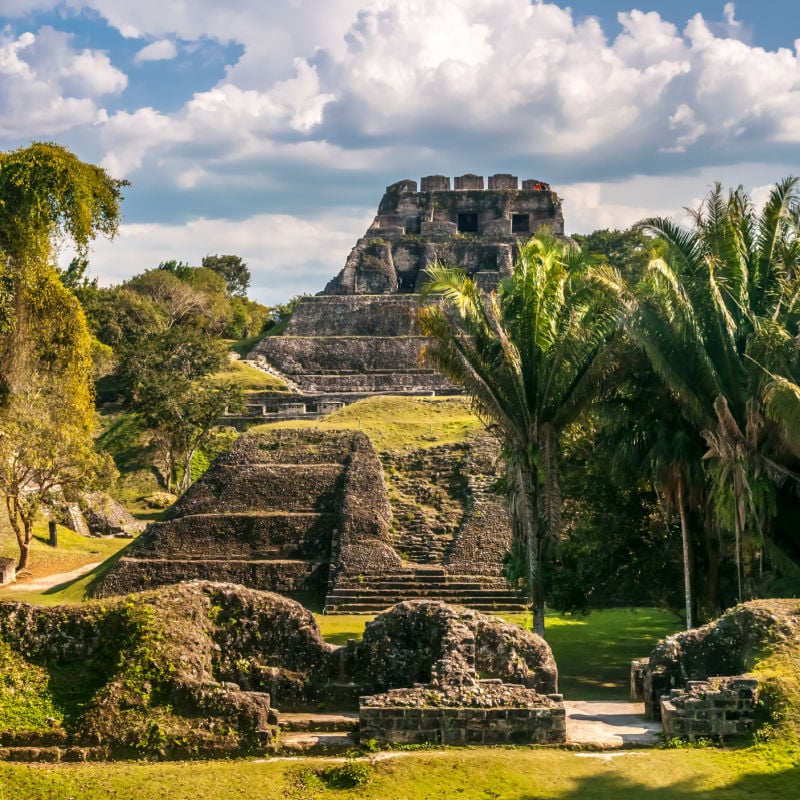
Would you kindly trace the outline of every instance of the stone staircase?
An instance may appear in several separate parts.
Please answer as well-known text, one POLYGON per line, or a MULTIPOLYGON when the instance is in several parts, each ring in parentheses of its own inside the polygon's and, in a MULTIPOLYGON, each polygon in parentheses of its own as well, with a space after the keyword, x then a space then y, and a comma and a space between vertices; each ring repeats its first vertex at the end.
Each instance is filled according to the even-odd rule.
POLYGON ((293 755, 302 754, 315 754, 328 755, 335 753, 351 751, 358 745, 354 734, 358 729, 358 713, 325 714, 309 713, 279 713, 278 722, 278 735, 274 750, 275 754, 293 755))
POLYGON ((302 393, 300 387, 286 375, 274 367, 261 355, 254 359, 245 359, 242 363, 262 371, 281 381, 287 388, 289 392, 302 393))
POLYGON ((456 604, 488 613, 499 611, 519 612, 525 610, 524 601, 508 588, 503 577, 489 577, 477 575, 452 574, 442 567, 415 565, 405 571, 389 575, 379 573, 340 577, 335 588, 327 594, 324 613, 376 613, 405 600, 423 599, 438 600, 450 604, 456 604))

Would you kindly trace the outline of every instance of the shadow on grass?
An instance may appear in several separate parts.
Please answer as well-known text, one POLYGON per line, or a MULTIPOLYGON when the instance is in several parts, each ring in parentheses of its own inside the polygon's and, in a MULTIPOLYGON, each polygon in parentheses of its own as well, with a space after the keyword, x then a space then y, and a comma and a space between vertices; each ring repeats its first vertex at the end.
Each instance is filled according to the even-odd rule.
MULTIPOLYGON (((699 783, 702 779, 676 783, 661 787, 654 787, 614 774, 604 774, 600 771, 593 775, 577 780, 574 787, 567 792, 551 796, 556 800, 745 800, 777 800, 791 800, 800 797, 800 765, 788 769, 771 773, 749 773, 724 786, 704 789, 699 783)), ((541 800, 541 795, 526 793, 507 800, 541 800)))
POLYGON ((81 600, 93 597, 92 593, 99 580, 107 574, 114 565, 124 556, 134 539, 127 545, 84 575, 46 589, 41 594, 47 597, 51 597, 64 594, 64 600, 81 600), (84 586, 82 592, 76 591, 80 585, 84 586))

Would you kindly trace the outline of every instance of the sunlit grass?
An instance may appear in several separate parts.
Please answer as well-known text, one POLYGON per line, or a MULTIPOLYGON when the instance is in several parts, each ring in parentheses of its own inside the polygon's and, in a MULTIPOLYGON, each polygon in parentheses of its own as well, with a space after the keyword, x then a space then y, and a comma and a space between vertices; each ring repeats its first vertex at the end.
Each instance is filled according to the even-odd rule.
POLYGON ((408 450, 462 442, 470 432, 480 429, 481 424, 471 411, 468 400, 463 397, 412 397, 376 396, 351 404, 320 421, 288 421, 256 426, 251 431, 267 431, 277 427, 283 428, 314 427, 323 430, 344 429, 365 431, 379 451, 408 450))
POLYGON ((104 800, 111 797, 141 800, 216 800, 221 797, 257 797, 263 800, 354 798, 361 800, 543 800, 735 800, 770 800, 797 797, 800 769, 790 753, 768 756, 764 749, 721 751, 715 749, 630 751, 615 757, 559 750, 518 748, 477 749, 455 748, 446 750, 398 753, 394 758, 376 760, 371 782, 352 790, 327 789, 312 777, 335 762, 322 758, 247 760, 228 762, 41 764, 35 766, 0 764, 0 797, 23 797, 27 800, 74 797, 83 800, 104 800))
MULTIPOLYGON (((70 572, 87 564, 104 563, 129 544, 129 540, 118 538, 99 538, 82 536, 62 526, 57 526, 58 547, 52 548, 49 544, 49 533, 45 520, 36 524, 29 559, 29 567, 17 582, 20 586, 31 580, 57 574, 70 572)), ((6 587, 0 588, 0 599, 15 599, 27 602, 40 602, 48 604, 83 600, 83 592, 72 583, 57 591, 49 590, 45 592, 21 592, 6 587)), ((0 519, 0 556, 18 558, 16 541, 9 529, 7 521, 0 519)), ((88 582, 85 576, 81 581, 88 582)))
POLYGON ((220 370, 211 375, 209 379, 215 385, 228 384, 233 384, 245 392, 252 391, 285 391, 286 387, 284 383, 272 375, 240 361, 230 361, 220 370))

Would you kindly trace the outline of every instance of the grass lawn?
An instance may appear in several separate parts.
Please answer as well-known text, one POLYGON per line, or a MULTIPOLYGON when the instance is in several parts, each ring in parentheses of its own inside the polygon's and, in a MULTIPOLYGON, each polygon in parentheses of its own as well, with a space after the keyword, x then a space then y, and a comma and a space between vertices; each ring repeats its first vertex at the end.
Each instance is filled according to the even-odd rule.
POLYGON ((211 376, 211 382, 215 384, 233 384, 237 386, 243 391, 286 391, 286 385, 277 378, 261 370, 238 361, 230 361, 223 368, 211 376))
POLYGON ((461 442, 470 432, 482 428, 481 424, 471 411, 467 400, 462 397, 408 397, 376 396, 351 404, 320 421, 287 421, 253 427, 250 431, 269 430, 277 426, 286 428, 317 427, 323 430, 342 429, 360 429, 369 435, 378 451, 411 450, 461 442))
MULTIPOLYGON (((49 534, 46 521, 40 521, 35 525, 29 560, 29 566, 20 582, 74 570, 86 564, 105 561, 114 555, 128 544, 128 539, 84 537, 62 526, 57 526, 58 548, 49 547, 49 534)), ((18 550, 16 541, 6 519, 0 514, 0 555, 8 557, 18 558, 18 550)), ((21 593, 0 589, 0 598, 9 597, 27 601, 37 602, 32 593, 21 593)))
MULTIPOLYGON (((679 630, 681 625, 671 613, 662 610, 637 608, 594 611, 585 617, 576 617, 548 614, 546 620, 546 637, 553 651, 559 670, 559 689, 567 699, 600 700, 626 699, 628 695, 630 660, 647 655, 659 640, 679 630)), ((324 639, 335 644, 345 644, 348 639, 361 639, 366 622, 375 617, 366 615, 315 615, 324 639)), ((505 620, 531 629, 531 617, 529 613, 497 615, 505 620)))
POLYGON ((29 766, 0 764, 0 798, 62 798, 136 800, 196 800, 247 797, 269 800, 273 798, 358 798, 367 800, 485 800, 490 797, 500 800, 642 800, 791 800, 799 796, 800 774, 796 751, 759 748, 738 751, 707 749, 628 751, 613 755, 541 749, 454 749, 397 753, 395 757, 376 760, 364 769, 370 781, 353 789, 332 788, 321 779, 326 768, 343 766, 321 758, 253 760, 231 762, 127 763, 29 766))

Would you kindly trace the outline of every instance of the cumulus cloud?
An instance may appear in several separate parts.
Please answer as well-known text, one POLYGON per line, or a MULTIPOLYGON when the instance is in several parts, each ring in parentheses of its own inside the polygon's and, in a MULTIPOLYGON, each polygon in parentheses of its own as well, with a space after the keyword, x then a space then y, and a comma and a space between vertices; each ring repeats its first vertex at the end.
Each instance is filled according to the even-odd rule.
POLYGON ((105 113, 95 102, 104 95, 121 93, 127 85, 127 76, 112 65, 106 53, 89 49, 75 50, 72 46, 72 36, 44 26, 37 33, 25 32, 15 38, 6 31, 0 34, 0 136, 15 137, 31 137, 54 134, 79 126, 104 121, 105 113))
POLYGON ((173 41, 168 39, 161 39, 150 44, 144 47, 135 54, 134 61, 138 63, 153 61, 170 60, 175 58, 178 53, 177 47, 173 41))
MULTIPOLYGON (((278 214, 260 214, 238 221, 223 219, 193 219, 184 225, 124 224, 113 241, 102 240, 96 243, 90 258, 92 272, 101 276, 103 285, 119 283, 133 275, 172 258, 199 265, 203 256, 213 253, 230 252, 240 254, 248 264, 252 275, 251 296, 267 304, 282 302, 294 294, 318 292, 341 268, 349 251, 372 219, 362 211, 346 211, 325 215, 313 220, 295 216, 278 214)), ((71 254, 66 252, 61 259, 68 264, 71 254)))
MULTIPOLYGON (((107 158, 120 165, 138 166, 152 154, 163 160, 170 147, 191 141, 226 163, 302 141, 318 146, 305 148, 310 154, 328 148, 347 153, 393 146, 425 147, 434 152, 485 153, 488 145, 515 158, 540 157, 592 171, 640 169, 656 154, 660 170, 692 162, 692 154, 712 150, 719 160, 738 158, 752 142, 800 145, 800 66, 797 51, 766 51, 731 36, 739 30, 732 4, 725 8, 724 31, 697 13, 681 31, 654 12, 628 11, 617 15, 622 31, 611 41, 594 18, 576 22, 568 8, 525 0, 445 0, 432 6, 425 0, 339 0, 331 3, 325 27, 307 0, 271 4, 262 19, 245 0, 224 9, 212 3, 196 12, 147 0, 133 5, 91 0, 91 4, 121 30, 126 24, 148 35, 228 38, 244 44, 244 54, 218 85, 195 94, 180 110, 162 117, 137 143, 129 136, 103 136, 112 149, 107 158), (270 61, 275 52, 292 54, 278 67, 270 61)), ((161 39, 140 51, 139 59, 175 48, 170 39, 161 39)), ((112 116, 109 125, 116 132, 137 120, 132 112, 112 116)))

